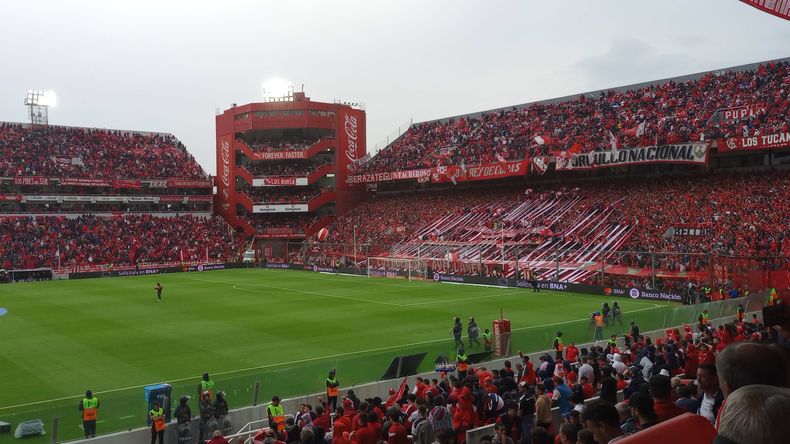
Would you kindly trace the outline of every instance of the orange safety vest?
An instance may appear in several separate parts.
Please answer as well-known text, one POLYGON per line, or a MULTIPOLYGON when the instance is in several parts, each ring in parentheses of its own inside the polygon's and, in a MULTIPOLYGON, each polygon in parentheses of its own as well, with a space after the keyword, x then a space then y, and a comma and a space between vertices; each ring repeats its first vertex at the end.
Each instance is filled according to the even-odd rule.
POLYGON ((338 387, 328 387, 327 390, 327 396, 330 397, 337 397, 339 393, 338 387))
POLYGON ((276 430, 278 431, 284 429, 284 425, 285 419, 284 410, 281 403, 279 406, 269 405, 267 408, 267 413, 271 416, 275 423, 276 430))
POLYGON ((90 399, 84 398, 82 402, 83 406, 83 412, 82 417, 83 421, 92 421, 97 419, 97 410, 98 400, 95 398, 90 399))
POLYGON ((595 318, 595 322, 597 327, 603 327, 604 323, 604 320, 602 315, 596 315, 595 318))
POLYGON ((468 365, 466 355, 464 355, 465 359, 459 359, 458 358, 460 358, 460 354, 459 356, 457 356, 457 369, 459 371, 464 372, 468 370, 468 365))
POLYGON ((163 431, 165 429, 164 410, 160 407, 159 411, 153 410, 150 411, 153 421, 153 425, 156 432, 163 431))

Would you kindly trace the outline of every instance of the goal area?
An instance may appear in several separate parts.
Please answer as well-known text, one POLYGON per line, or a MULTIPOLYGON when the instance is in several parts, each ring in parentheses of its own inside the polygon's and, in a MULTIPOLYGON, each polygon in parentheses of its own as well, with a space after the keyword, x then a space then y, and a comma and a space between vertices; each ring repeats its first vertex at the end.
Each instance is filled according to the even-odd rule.
POLYGON ((423 262, 415 259, 403 258, 379 257, 367 257, 367 277, 404 278, 408 280, 412 280, 412 278, 425 277, 425 267, 423 262))

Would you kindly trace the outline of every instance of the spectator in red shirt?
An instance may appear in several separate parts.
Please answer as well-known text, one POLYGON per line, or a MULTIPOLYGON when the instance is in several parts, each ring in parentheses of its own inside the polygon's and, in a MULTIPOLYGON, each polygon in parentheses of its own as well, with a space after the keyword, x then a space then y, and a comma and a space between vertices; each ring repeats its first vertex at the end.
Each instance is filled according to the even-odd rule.
POLYGON ((394 408, 390 408, 388 411, 388 416, 391 422, 387 434, 388 434, 387 441, 388 444, 412 444, 408 437, 408 433, 406 428, 400 421, 400 413, 394 408))
POLYGON ((358 422, 359 426, 357 430, 353 431, 350 435, 350 437, 352 444, 378 444, 379 436, 374 428, 368 424, 368 418, 367 413, 360 413, 358 416, 358 422))
POLYGON ((655 375, 649 379, 649 393, 653 400, 653 408, 658 422, 662 422, 685 413, 686 410, 678 406, 673 402, 672 397, 671 378, 663 375, 655 375))

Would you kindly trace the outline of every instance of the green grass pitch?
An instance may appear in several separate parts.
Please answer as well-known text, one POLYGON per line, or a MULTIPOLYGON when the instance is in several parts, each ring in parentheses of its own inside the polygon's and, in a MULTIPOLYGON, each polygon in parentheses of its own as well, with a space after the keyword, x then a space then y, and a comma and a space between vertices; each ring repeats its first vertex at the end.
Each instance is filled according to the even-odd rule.
MULTIPOLYGON (((52 415, 60 418, 59 439, 79 438, 82 430, 77 404, 88 387, 101 399, 98 433, 143 426, 146 414, 142 386, 160 382, 172 383, 174 397, 191 394, 193 412, 197 412, 196 385, 202 372, 209 371, 221 390, 226 390, 231 408, 250 405, 255 381, 260 381, 262 401, 276 394, 285 397, 322 391, 327 371, 335 367, 342 386, 379 379, 394 356, 427 351, 421 370, 430 370, 439 353, 454 356, 454 344, 450 332, 453 316, 475 316, 481 328, 489 328, 502 310, 513 326, 512 350, 534 351, 549 348, 555 330, 565 331, 566 342, 590 342, 592 335, 587 317, 609 298, 550 291, 499 288, 275 270, 248 269, 220 271, 4 285, 0 287, 0 305, 9 311, 0 318, 0 365, 4 389, 0 390, 0 421, 15 423, 32 418, 42 418, 48 430, 52 415), (157 302, 154 287, 157 281, 164 285, 163 302, 157 302)), ((607 333, 626 332, 629 320, 636 319, 645 330, 664 321, 668 305, 620 298, 626 326, 613 326, 607 333)), ((2 435, 0 442, 12 439, 8 434, 2 435)))

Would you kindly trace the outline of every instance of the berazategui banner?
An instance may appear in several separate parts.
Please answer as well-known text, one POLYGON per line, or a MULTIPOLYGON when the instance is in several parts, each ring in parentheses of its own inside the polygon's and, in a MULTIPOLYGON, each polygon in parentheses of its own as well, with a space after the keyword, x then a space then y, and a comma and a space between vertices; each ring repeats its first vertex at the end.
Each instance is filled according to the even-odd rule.
POLYGON ((691 143, 632 148, 621 150, 568 155, 556 157, 556 170, 579 170, 625 166, 631 165, 668 163, 706 165, 709 151, 709 142, 691 142, 691 143))
POLYGON ((455 183, 469 181, 489 180, 515 176, 524 176, 527 172, 527 167, 529 163, 529 159, 518 160, 476 165, 456 165, 401 171, 354 175, 347 177, 348 183, 372 183, 396 180, 416 180, 422 182, 444 183, 449 182, 455 183))

